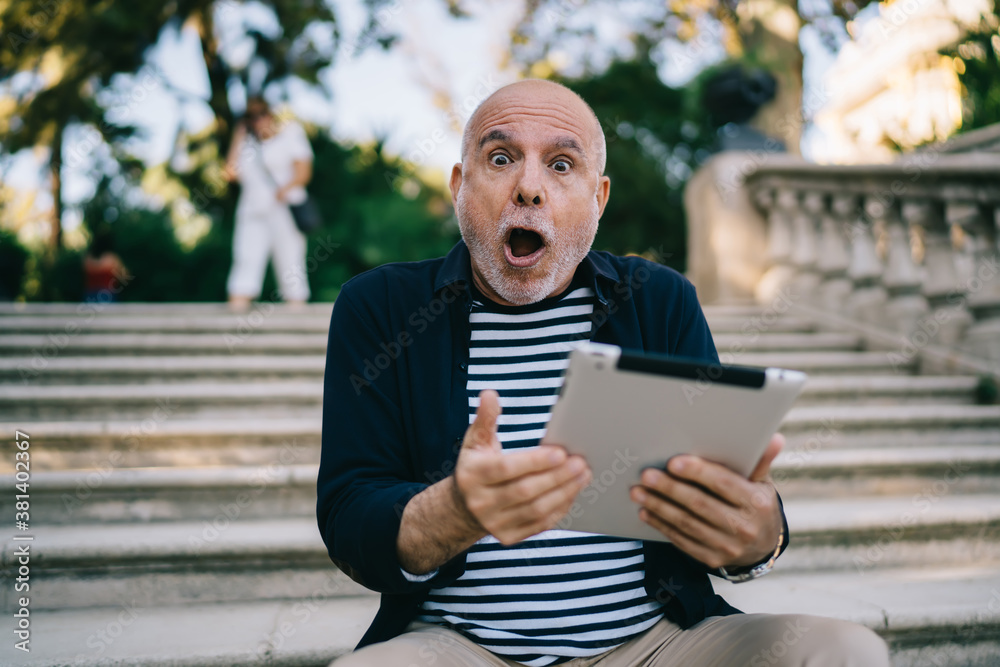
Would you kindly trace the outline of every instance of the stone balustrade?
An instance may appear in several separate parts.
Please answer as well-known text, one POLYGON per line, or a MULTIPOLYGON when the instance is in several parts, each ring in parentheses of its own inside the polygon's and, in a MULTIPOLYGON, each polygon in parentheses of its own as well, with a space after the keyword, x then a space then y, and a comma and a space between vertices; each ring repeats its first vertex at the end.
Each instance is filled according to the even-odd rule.
POLYGON ((689 188, 686 198, 690 225, 704 225, 689 249, 689 274, 705 300, 750 296, 765 305, 785 289, 800 303, 907 339, 924 340, 992 363, 1000 360, 1000 156, 994 152, 957 153, 931 150, 909 155, 895 163, 875 165, 819 165, 781 154, 721 154, 705 165, 698 189, 689 188), (750 229, 765 229, 764 253, 749 270, 746 253, 727 258, 723 239, 739 217, 750 229), (756 271, 759 276, 750 295, 744 285, 727 284, 726 267, 737 264, 742 275, 756 271), (712 216, 699 215, 699 208, 708 200, 712 216))

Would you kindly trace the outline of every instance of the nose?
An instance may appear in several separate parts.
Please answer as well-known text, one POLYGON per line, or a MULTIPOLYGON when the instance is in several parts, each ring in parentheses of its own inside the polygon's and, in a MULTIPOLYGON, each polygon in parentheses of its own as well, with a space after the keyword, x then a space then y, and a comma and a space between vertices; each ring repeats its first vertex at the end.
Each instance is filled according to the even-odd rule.
POLYGON ((514 204, 522 206, 526 205, 543 206, 546 199, 542 182, 542 175, 540 167, 525 164, 513 193, 514 204))

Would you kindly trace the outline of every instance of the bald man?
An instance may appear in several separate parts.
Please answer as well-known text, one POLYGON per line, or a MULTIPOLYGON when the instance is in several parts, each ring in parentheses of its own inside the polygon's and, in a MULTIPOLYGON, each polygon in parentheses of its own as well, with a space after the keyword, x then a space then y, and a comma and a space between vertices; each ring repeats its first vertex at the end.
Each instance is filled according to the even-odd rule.
MULTIPOLYGON (((692 286, 679 274, 659 264, 590 250, 610 192, 604 135, 594 112, 576 93, 549 81, 527 80, 499 89, 476 109, 463 135, 462 162, 452 168, 450 187, 463 239, 445 258, 379 267, 346 282, 332 314, 326 365, 321 465, 318 482, 318 521, 332 560, 356 581, 381 593, 381 608, 355 652, 337 661, 338 667, 400 665, 826 665, 889 665, 885 643, 862 626, 811 616, 742 614, 713 592, 709 573, 743 581, 767 571, 787 544, 787 524, 768 471, 783 442, 777 434, 749 479, 694 456, 674 457, 666 470, 647 469, 629 491, 639 516, 671 541, 639 541, 571 531, 571 511, 594 476, 586 461, 557 446, 539 444, 574 344, 589 340, 718 363, 717 352, 692 286)), ((620 443, 628 442, 628 424, 622 424, 620 443)))

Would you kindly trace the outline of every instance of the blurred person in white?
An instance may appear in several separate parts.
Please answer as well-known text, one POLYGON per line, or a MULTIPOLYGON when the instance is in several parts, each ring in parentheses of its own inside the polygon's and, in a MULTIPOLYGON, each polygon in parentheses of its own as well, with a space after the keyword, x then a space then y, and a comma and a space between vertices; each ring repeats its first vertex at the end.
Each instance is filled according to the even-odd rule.
POLYGON ((237 206, 233 245, 233 262, 227 282, 229 309, 239 312, 247 310, 252 299, 259 297, 268 261, 272 258, 282 300, 300 308, 311 296, 305 270, 306 239, 294 222, 289 206, 306 200, 306 186, 312 178, 313 153, 304 129, 294 120, 276 118, 264 97, 252 96, 248 98, 245 118, 236 125, 228 154, 225 175, 230 182, 238 180, 242 187, 237 206))

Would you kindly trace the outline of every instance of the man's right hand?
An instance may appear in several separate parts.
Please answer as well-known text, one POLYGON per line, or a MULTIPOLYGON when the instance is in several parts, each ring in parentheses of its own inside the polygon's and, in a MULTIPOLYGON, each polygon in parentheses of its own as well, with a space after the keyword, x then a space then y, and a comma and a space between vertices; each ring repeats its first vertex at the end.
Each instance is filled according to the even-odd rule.
POLYGON ((458 509, 467 512, 466 520, 471 519, 506 546, 554 527, 568 513, 577 496, 591 481, 591 471, 582 456, 570 455, 560 446, 546 445, 524 451, 511 450, 505 454, 497 435, 497 423, 501 410, 497 393, 488 389, 480 393, 480 401, 475 420, 466 432, 454 475, 454 487, 458 509))

